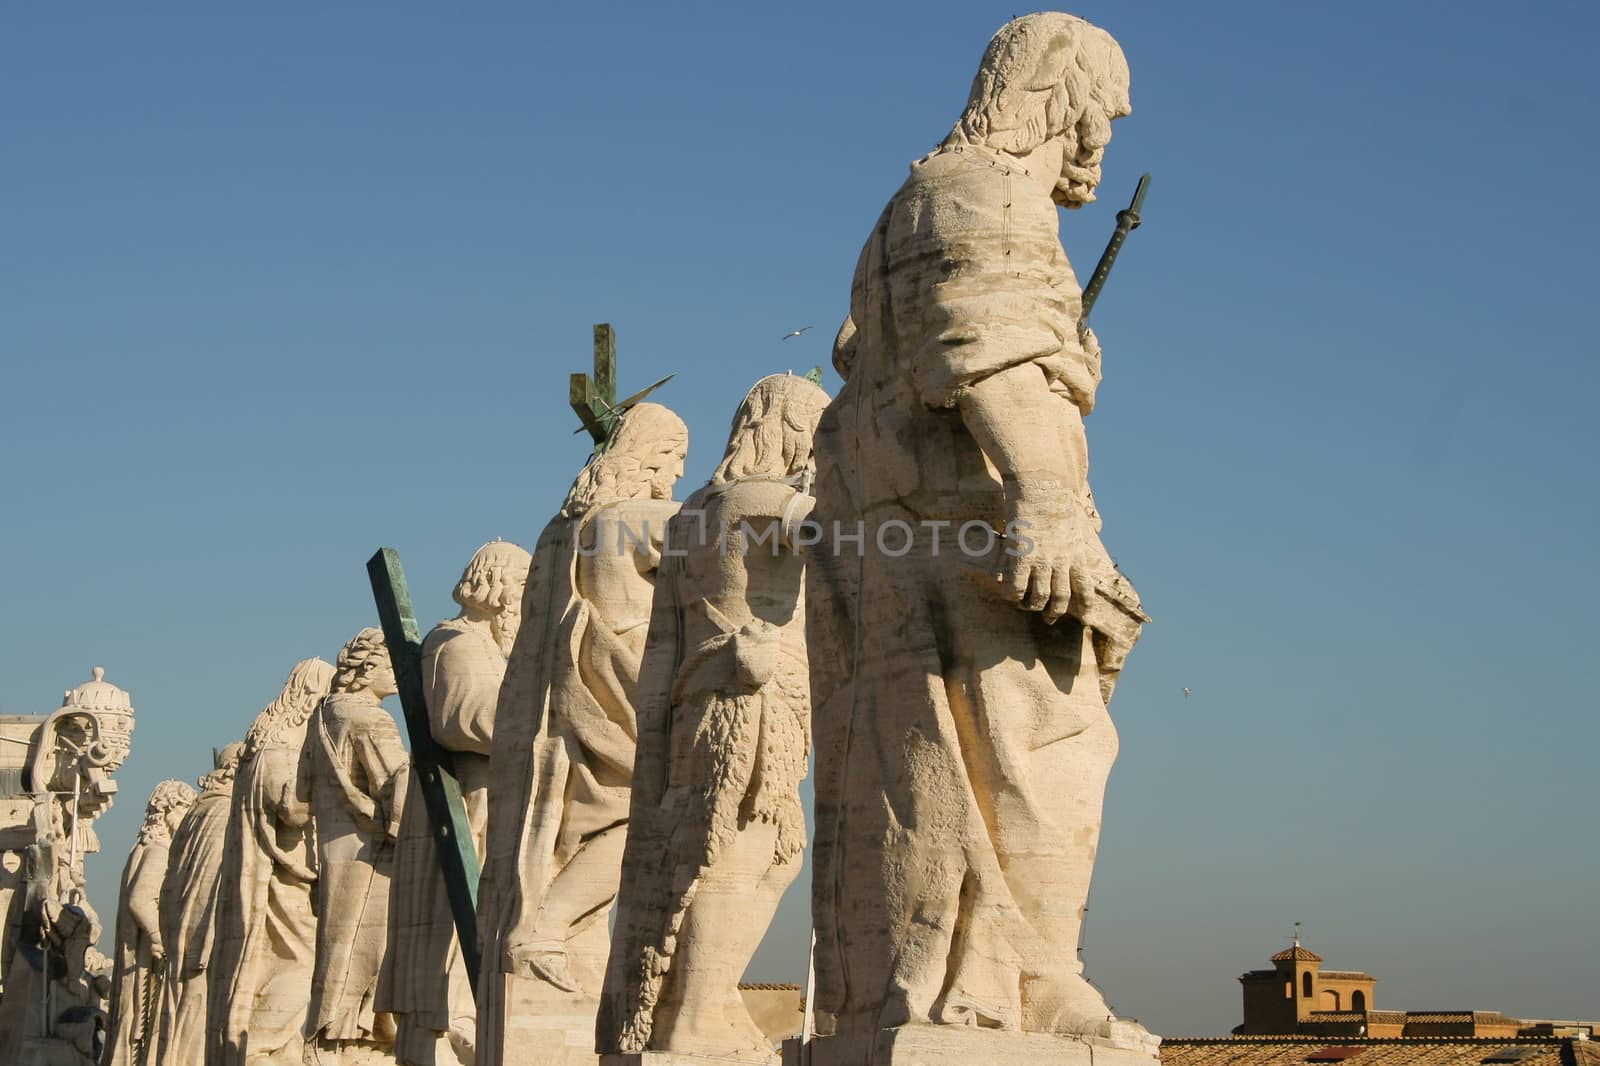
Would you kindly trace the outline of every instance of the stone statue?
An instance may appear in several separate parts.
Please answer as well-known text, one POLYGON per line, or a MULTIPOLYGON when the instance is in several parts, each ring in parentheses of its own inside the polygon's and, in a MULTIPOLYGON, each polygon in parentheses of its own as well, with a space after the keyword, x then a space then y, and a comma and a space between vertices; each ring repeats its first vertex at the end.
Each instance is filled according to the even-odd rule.
MULTIPOLYGON (((1074 16, 1041 12, 1008 22, 989 43, 964 113, 943 145, 915 163, 862 250, 833 361, 847 383, 823 417, 817 437, 816 521, 834 537, 808 566, 808 622, 817 762, 814 899, 817 1032, 816 1063, 928 1061, 924 1038, 958 1061, 998 1061, 1001 1052, 951 1043, 993 1030, 1087 1038, 1127 1054, 1148 1056, 1156 1041, 1135 1024, 1114 1022, 1100 993, 1082 976, 1077 947, 1117 737, 1105 704, 1143 613, 1103 548, 1089 484, 1083 418, 1092 409, 1102 361, 1095 337, 1079 334, 1080 288, 1058 238, 1058 211, 1092 201, 1113 120, 1130 112, 1128 67, 1110 35, 1074 16)), ((1014 1053, 1050 1057, 1073 1041, 1047 1040, 1014 1053)))
POLYGON ((317 921, 313 891, 316 880, 308 798, 300 791, 300 766, 309 720, 330 689, 334 667, 314 657, 295 664, 280 695, 256 718, 248 734, 235 782, 217 890, 215 941, 207 984, 209 1066, 277 1066, 300 1061, 314 965, 317 921))
MULTIPOLYGON (((305 767, 316 830, 318 864, 316 962, 306 1034, 325 1061, 366 1061, 362 1053, 393 1048, 393 1019, 375 1012, 374 995, 387 940, 389 891, 409 774, 409 760, 396 722, 380 701, 398 690, 381 629, 365 628, 340 651, 331 692, 312 719, 305 743, 305 767)), ((393 1061, 386 1054, 371 1061, 393 1061)))
POLYGON ((694 494, 670 523, 637 696, 639 734, 623 880, 597 1036, 600 1052, 662 1051, 729 1059, 778 1062, 770 1042, 747 1008, 737 986, 786 889, 799 873, 806 829, 799 790, 809 755, 809 691, 802 597, 802 524, 811 508, 812 439, 828 395, 807 378, 776 374, 754 386, 735 416, 727 451, 711 482, 694 494))
POLYGON ((100 936, 101 925, 85 894, 84 858, 101 847, 92 823, 112 805, 118 787, 111 776, 128 756, 135 715, 128 693, 105 680, 105 670, 96 666, 89 681, 65 693, 61 706, 50 715, 0 715, 0 915, 4 915, 4 934, 0 941, 0 1062, 22 1066, 89 1066, 99 1058, 114 965, 93 946, 100 936))
POLYGON ((169 780, 160 782, 151 793, 141 828, 122 875, 115 934, 115 966, 106 1046, 102 1060, 107 1066, 145 1066, 156 1061, 150 1053, 155 1040, 160 980, 166 952, 159 924, 160 894, 167 867, 172 836, 196 799, 195 791, 183 781, 169 780))
POLYGON ((610 441, 581 471, 559 514, 547 525, 536 547, 523 602, 524 623, 514 644, 496 713, 486 870, 478 908, 485 955, 479 990, 479 1066, 500 1066, 513 1042, 519 1049, 538 1045, 537 1030, 592 1063, 594 1017, 609 945, 608 914, 620 877, 636 736, 633 703, 666 521, 678 510, 670 496, 687 452, 687 429, 675 413, 655 403, 641 403, 627 410, 610 441))
POLYGON ((166 950, 166 962, 161 984, 157 1052, 148 1058, 151 1066, 204 1066, 206 1051, 207 999, 207 972, 214 943, 215 905, 236 773, 245 747, 243 743, 230 744, 216 756, 214 770, 199 780, 200 794, 174 833, 160 900, 160 930, 166 950))
MULTIPOLYGON (((422 644, 422 676, 432 738, 451 753, 477 851, 482 858, 487 820, 490 758, 496 705, 509 654, 518 629, 523 592, 532 556, 513 543, 496 540, 478 549, 452 593, 462 613, 434 627, 422 644)), ((424 803, 414 780, 402 821, 389 909, 388 948, 378 989, 377 1010, 396 1015, 395 1059, 408 1066, 432 1066, 453 1060, 471 1066, 477 1015, 424 803)))

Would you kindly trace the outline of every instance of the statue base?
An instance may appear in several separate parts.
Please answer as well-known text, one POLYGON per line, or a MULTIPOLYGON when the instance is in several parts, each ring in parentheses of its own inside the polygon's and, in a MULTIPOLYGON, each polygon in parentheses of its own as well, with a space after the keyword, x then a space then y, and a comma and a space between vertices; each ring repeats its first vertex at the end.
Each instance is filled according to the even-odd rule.
MULTIPOLYGON (((1099 1038, 953 1026, 912 1025, 865 1034, 815 1037, 806 1050, 798 1039, 784 1041, 783 1066, 971 1066, 979 1063, 1003 1066, 1152 1066, 1160 1061, 1159 1052, 1154 1046, 1131 1047, 1099 1038)), ((1159 1039, 1151 1036, 1151 1046, 1159 1039)))
POLYGON ((764 1057, 717 1055, 664 1051, 648 1051, 640 1053, 607 1054, 600 1058, 600 1066, 722 1066, 780 1066, 780 1058, 777 1052, 764 1057))
POLYGON ((595 1031, 598 1000, 587 995, 566 993, 538 980, 505 974, 506 1014, 502 1066, 598 1066, 599 1058, 595 1051, 595 1031))

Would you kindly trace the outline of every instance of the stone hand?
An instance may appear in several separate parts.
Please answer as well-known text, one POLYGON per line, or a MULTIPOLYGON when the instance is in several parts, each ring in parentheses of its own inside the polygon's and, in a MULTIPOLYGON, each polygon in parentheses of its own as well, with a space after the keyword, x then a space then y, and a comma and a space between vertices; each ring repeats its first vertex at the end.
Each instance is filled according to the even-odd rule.
POLYGON ((1031 506, 1024 504, 1009 508, 1007 551, 997 580, 1003 596, 1025 610, 1041 612, 1046 623, 1053 624, 1069 613, 1074 603, 1086 604, 1093 591, 1093 578, 1084 563, 1084 542, 1079 527, 1082 521, 1067 508, 1031 506))

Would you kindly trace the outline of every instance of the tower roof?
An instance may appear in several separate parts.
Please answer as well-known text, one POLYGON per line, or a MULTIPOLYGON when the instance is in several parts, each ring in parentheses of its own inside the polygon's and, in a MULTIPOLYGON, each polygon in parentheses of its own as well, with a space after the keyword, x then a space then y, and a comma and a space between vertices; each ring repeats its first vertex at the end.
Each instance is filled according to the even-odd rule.
POLYGON ((1293 947, 1275 954, 1270 958, 1274 962, 1289 961, 1299 961, 1322 962, 1322 957, 1297 943, 1293 947))

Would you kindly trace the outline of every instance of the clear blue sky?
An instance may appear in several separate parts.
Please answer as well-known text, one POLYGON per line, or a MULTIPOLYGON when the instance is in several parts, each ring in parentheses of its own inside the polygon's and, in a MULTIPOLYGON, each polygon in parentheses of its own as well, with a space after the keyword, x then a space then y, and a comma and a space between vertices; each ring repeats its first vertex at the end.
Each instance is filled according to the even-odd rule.
MULTIPOLYGON (((382 543, 400 548, 426 618, 444 617, 458 568, 489 537, 532 543, 587 451, 565 404, 567 373, 588 368, 591 322, 616 324, 624 391, 676 371, 664 395, 692 426, 688 491, 711 473, 736 402, 760 374, 826 362, 859 245, 910 161, 939 141, 958 113, 988 34, 1019 9, 1003 3, 761 5, 266 5, 254 16, 170 4, 9 6, 0 51, 0 704, 7 713, 47 711, 98 662, 133 695, 141 724, 90 876, 104 918, 147 791, 158 778, 202 774, 212 748, 238 738, 298 657, 333 654, 373 614, 362 563, 382 543)), ((1294 919, 1330 964, 1375 972, 1378 1006, 1600 1017, 1596 744, 1596 301, 1596 8, 1586 3, 1094 3, 1076 8, 1121 39, 1132 66, 1135 114, 1117 125, 1102 203, 1063 219, 1066 248, 1086 273, 1141 170, 1156 175, 1146 214, 1096 315, 1108 376, 1089 430, 1107 540, 1155 614, 1112 707, 1122 730, 1087 938, 1090 971, 1118 1009, 1169 1035, 1223 1033, 1240 1018, 1236 975, 1282 947, 1294 919)), ((751 975, 803 981, 806 906, 799 887, 751 975)))

